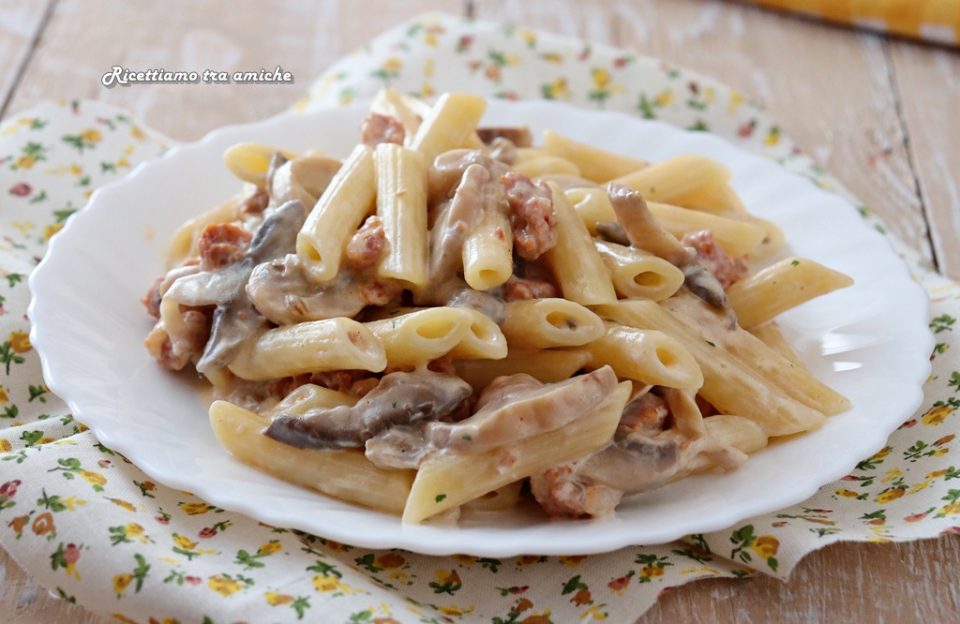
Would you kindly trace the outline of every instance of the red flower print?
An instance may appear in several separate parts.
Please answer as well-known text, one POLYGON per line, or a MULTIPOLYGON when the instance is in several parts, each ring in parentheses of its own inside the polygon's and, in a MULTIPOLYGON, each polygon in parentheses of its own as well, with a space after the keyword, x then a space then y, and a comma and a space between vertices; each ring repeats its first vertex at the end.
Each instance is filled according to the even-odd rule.
POLYGON ((738 129, 737 133, 738 137, 746 139, 753 135, 754 131, 756 127, 756 120, 750 120, 750 121, 743 123, 738 129))
POLYGON ((851 475, 846 475, 848 476, 845 476, 840 480, 845 481, 859 481, 859 478, 855 476, 851 475))
POLYGON ((917 522, 926 518, 929 512, 918 512, 904 517, 904 521, 910 523, 917 522))
POLYGON ((910 419, 901 425, 900 428, 903 429, 911 428, 917 424, 917 420, 915 419, 910 419))
POLYGON ((778 521, 773 523, 770 525, 777 528, 781 527, 786 526, 789 524, 787 521, 778 521))
POLYGON ((521 598, 517 603, 513 610, 515 612, 520 613, 524 611, 528 610, 533 607, 533 603, 527 598, 521 598))
POLYGON ((63 559, 65 563, 69 565, 76 564, 80 557, 81 553, 80 549, 73 543, 69 543, 66 547, 63 553, 63 559))
POLYGON ((169 524, 170 520, 168 516, 161 515, 157 515, 156 517, 155 515, 155 520, 159 523, 165 525, 169 524))
POLYGON ((629 57, 621 56, 614 59, 613 64, 613 68, 620 69, 626 66, 630 60, 629 57))
POLYGON ((616 592, 621 591, 627 588, 630 582, 630 576, 622 576, 612 580, 608 584, 608 586, 611 590, 616 592))
POLYGON ((112 464, 111 460, 106 459, 102 459, 97 462, 99 467, 104 468, 110 467, 112 464))
POLYGON ((588 45, 578 54, 577 59, 580 61, 585 61, 590 58, 592 51, 591 47, 588 45))
POLYGON ((572 603, 577 606, 581 606, 592 602, 591 591, 584 589, 580 589, 574 596, 571 600, 572 603))
POLYGON ((468 51, 472 44, 474 39, 472 35, 464 35, 459 38, 456 48, 457 52, 464 53, 468 51))
POLYGON ((212 527, 204 527, 198 534, 200 538, 211 538, 217 535, 217 530, 212 527))
POLYGON ((188 575, 184 577, 185 582, 189 583, 192 585, 197 585, 203 582, 201 577, 193 576, 188 575))
POLYGON ((0 487, 0 497, 8 498, 12 498, 16 495, 18 487, 22 482, 19 480, 13 480, 3 483, 0 487))
POLYGON ((20 197, 25 197, 31 193, 32 189, 29 184, 21 182, 14 184, 9 190, 9 194, 20 197))
POLYGON ((694 94, 698 94, 699 92, 699 86, 697 82, 693 81, 691 81, 688 85, 689 90, 694 94))

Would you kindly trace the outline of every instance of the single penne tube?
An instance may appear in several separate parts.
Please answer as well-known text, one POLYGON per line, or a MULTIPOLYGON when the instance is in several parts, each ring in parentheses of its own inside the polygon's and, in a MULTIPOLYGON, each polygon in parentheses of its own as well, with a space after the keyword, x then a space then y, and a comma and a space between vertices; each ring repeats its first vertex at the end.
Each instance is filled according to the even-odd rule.
POLYGON ((565 175, 580 176, 580 170, 575 164, 566 159, 554 156, 539 156, 541 157, 532 158, 513 164, 513 169, 519 173, 531 178, 539 178, 545 175, 561 174, 565 175))
POLYGON ((240 179, 261 187, 265 185, 266 177, 273 154, 278 153, 282 154, 286 159, 291 160, 298 157, 299 153, 259 143, 239 143, 227 148, 223 155, 224 163, 231 172, 240 179))
POLYGON ((802 365, 800 358, 796 352, 787 340, 778 326, 774 321, 769 321, 748 330, 752 334, 762 341, 766 346, 775 351, 788 360, 798 365, 802 365))
POLYGON ((471 385, 476 392, 480 392, 497 377, 518 374, 527 374, 544 383, 553 383, 565 380, 587 366, 590 359, 590 353, 583 349, 559 349, 555 350, 529 351, 510 350, 503 360, 459 360, 455 362, 456 373, 471 385))
POLYGON ((726 313, 710 306, 687 291, 664 302, 663 307, 688 326, 697 327, 703 338, 738 358, 747 366, 792 398, 826 415, 834 415, 850 408, 850 401, 815 378, 803 365, 792 362, 768 347, 758 338, 737 325, 730 327, 726 313))
POLYGON ((425 519, 475 499, 504 486, 545 470, 585 456, 607 444, 612 438, 631 390, 630 382, 622 382, 598 408, 579 416, 563 427, 517 441, 509 442, 507 446, 474 453, 450 452, 437 454, 421 463, 403 514, 403 523, 420 523, 425 519))
POLYGON ((703 186, 672 200, 674 204, 685 208, 707 212, 724 216, 739 215, 747 214, 741 201, 728 182, 723 182, 703 186))
POLYGON ((784 247, 786 242, 785 236, 781 228, 771 221, 763 218, 747 214, 745 218, 765 230, 766 234, 761 246, 752 255, 754 259, 762 259, 770 257, 784 247))
POLYGON ((499 206, 491 205, 484 208, 483 215, 469 230, 463 244, 462 257, 464 279, 470 287, 476 290, 490 290, 503 284, 513 275, 512 232, 509 217, 499 206))
POLYGON ((387 358, 381 343, 373 333, 362 324, 351 319, 340 317, 279 327, 267 331, 243 345, 228 367, 237 377, 254 381, 280 378, 305 373, 340 370, 363 370, 377 372, 384 370, 387 364, 387 358))
POLYGON ((559 298, 544 298, 515 301, 505 304, 505 315, 501 328, 511 348, 525 350, 544 349, 554 347, 568 347, 584 345, 597 339, 605 333, 606 329, 602 320, 587 308, 575 302, 559 298))
POLYGON ((654 301, 624 300, 614 304, 595 307, 595 311, 602 317, 634 327, 659 330, 668 334, 685 347, 698 363, 703 374, 704 382, 699 394, 720 411, 746 417, 760 425, 768 436, 788 435, 817 428, 826 420, 823 414, 795 400, 732 354, 703 337, 699 329, 688 326, 654 301))
POLYGON ((428 250, 426 168, 420 153, 392 143, 381 143, 376 147, 375 156, 377 192, 376 200, 377 213, 382 223, 386 244, 377 268, 378 274, 384 278, 401 280, 417 287, 425 286, 428 275, 428 250))
POLYGON ((595 305, 616 302, 616 295, 611 279, 586 227, 567 200, 565 195, 556 184, 549 183, 552 193, 554 210, 556 217, 557 245, 545 253, 545 258, 560 285, 564 298, 574 301, 583 305, 595 305))
POLYGON ((733 219, 668 204, 653 202, 647 202, 647 206, 666 231, 679 238, 689 233, 705 230, 710 230, 719 245, 731 256, 738 257, 752 253, 759 248, 766 235, 764 228, 748 221, 733 219))
POLYGON ((705 380, 695 358, 676 340, 662 331, 636 328, 616 323, 607 323, 604 335, 585 346, 591 357, 588 367, 596 369, 606 365, 611 366, 619 377, 634 380, 646 384, 693 390, 700 388, 705 380))
POLYGON ((475 359, 487 361, 497 361, 507 356, 508 352, 508 345, 507 340, 500 328, 490 317, 476 310, 468 308, 459 308, 467 314, 470 319, 467 330, 456 345, 448 352, 451 357, 461 360, 470 360, 475 359))
POLYGON ((635 172, 648 166, 647 162, 642 160, 606 150, 564 136, 551 130, 545 130, 544 135, 544 149, 552 155, 566 159, 578 167, 582 176, 594 182, 603 183, 635 172))
POLYGON ((740 325, 748 329, 755 327, 790 309, 817 297, 853 284, 853 280, 848 276, 808 259, 791 257, 779 261, 732 285, 726 292, 737 315, 740 325))
POLYGON ((660 163, 653 164, 641 170, 616 178, 614 182, 625 185, 641 193, 646 201, 668 202, 705 186, 726 182, 731 175, 729 170, 715 160, 701 156, 686 155, 677 157, 660 163))
POLYGON ((369 215, 374 205, 376 193, 375 169, 372 149, 364 145, 357 145, 338 171, 309 214, 297 237, 296 250, 302 261, 304 268, 315 282, 324 282, 333 279, 338 273, 344 250, 364 219, 369 215))
POLYGON ((519 147, 515 149, 514 165, 530 160, 550 155, 547 151, 541 148, 525 147, 519 147))
POLYGON ((435 157, 443 152, 463 146, 468 137, 473 134, 486 108, 486 100, 480 96, 463 93, 447 93, 440 97, 423 120, 410 144, 411 148, 421 152, 425 163, 432 163, 435 157))
POLYGON ((357 397, 314 384, 308 383, 297 387, 272 407, 263 413, 269 419, 281 414, 294 415, 302 415, 313 409, 328 408, 343 405, 351 406, 356 403, 357 397))
POLYGON ((564 190, 567 199, 579 216, 591 235, 597 235, 596 224, 606 222, 617 222, 617 218, 605 188, 595 187, 590 188, 579 187, 564 190))
POLYGON ((214 434, 223 446, 237 459, 285 481, 315 490, 337 499, 393 514, 402 513, 415 475, 415 471, 386 469, 375 466, 358 450, 328 450, 300 449, 265 436, 262 432, 270 420, 225 401, 216 401, 210 406, 209 417, 214 434))
POLYGON ((396 367, 416 366, 444 356, 457 346, 470 329, 475 320, 467 310, 461 308, 443 307, 435 307, 420 310, 366 323, 365 326, 383 347, 388 365, 396 367))
POLYGON ((624 298, 642 298, 661 301, 675 294, 683 284, 685 279, 682 271, 668 261, 633 247, 597 240, 595 245, 610 273, 616 292, 624 298))
POLYGON ((239 218, 239 209, 246 194, 237 194, 214 208, 196 217, 190 219, 178 227, 170 241, 166 259, 166 265, 168 269, 181 265, 187 259, 198 255, 197 243, 201 233, 207 225, 214 224, 228 223, 239 218))

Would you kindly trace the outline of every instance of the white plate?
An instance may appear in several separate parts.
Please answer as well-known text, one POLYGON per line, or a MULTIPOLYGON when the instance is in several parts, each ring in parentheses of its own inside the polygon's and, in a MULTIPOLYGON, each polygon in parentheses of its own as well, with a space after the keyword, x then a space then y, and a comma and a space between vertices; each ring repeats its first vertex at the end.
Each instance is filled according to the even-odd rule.
POLYGON ((732 170, 734 185, 750 210, 773 220, 787 232, 793 251, 853 276, 857 285, 785 314, 781 323, 805 362, 819 378, 851 399, 855 408, 830 419, 822 429, 761 451, 741 469, 730 474, 695 476, 624 503, 613 518, 600 521, 549 521, 521 512, 466 521, 457 526, 403 526, 398 518, 346 504, 272 478, 236 461, 216 442, 194 385, 161 369, 146 353, 141 343, 151 324, 139 300, 162 267, 165 245, 176 226, 235 192, 239 185, 221 163, 223 149, 239 141, 257 141, 298 149, 320 146, 332 155, 346 155, 356 140, 363 107, 279 116, 259 123, 225 128, 140 166, 125 179, 101 189, 53 240, 45 259, 31 276, 31 340, 40 355, 48 384, 103 443, 124 454, 157 482, 192 492, 217 505, 274 525, 297 528, 354 545, 372 548, 399 547, 426 554, 466 553, 483 556, 598 553, 629 545, 663 543, 687 534, 720 530, 746 518, 800 502, 881 447, 890 433, 919 406, 933 342, 927 327, 927 299, 883 238, 864 223, 850 204, 765 159, 747 153, 716 137, 612 112, 595 112, 550 102, 491 102, 485 122, 528 123, 536 133, 554 127, 576 138, 653 161, 693 152, 716 158, 732 170))

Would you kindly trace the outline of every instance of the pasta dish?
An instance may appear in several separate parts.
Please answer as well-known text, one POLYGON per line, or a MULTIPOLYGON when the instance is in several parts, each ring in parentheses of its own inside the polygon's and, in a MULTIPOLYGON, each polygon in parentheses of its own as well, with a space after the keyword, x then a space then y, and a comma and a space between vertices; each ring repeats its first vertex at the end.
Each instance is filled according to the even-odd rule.
POLYGON ((212 384, 216 399, 209 408, 210 423, 221 444, 238 459, 275 476, 349 502, 400 515, 406 523, 458 518, 461 509, 493 513, 533 500, 551 517, 592 518, 611 514, 622 499, 702 471, 735 469, 772 439, 813 430, 850 403, 807 371, 774 322, 780 313, 852 283, 848 277, 806 258, 782 257, 783 235, 775 225, 744 210, 723 164, 694 154, 652 164, 546 131, 537 147, 527 126, 482 126, 485 99, 465 92, 444 94, 432 105, 387 89, 378 94, 361 126, 359 143, 342 161, 317 150, 300 153, 256 143, 239 143, 224 152, 225 165, 244 183, 241 192, 177 229, 170 247, 167 270, 149 289, 143 303, 156 321, 144 344, 160 365, 173 371, 192 369, 212 384))

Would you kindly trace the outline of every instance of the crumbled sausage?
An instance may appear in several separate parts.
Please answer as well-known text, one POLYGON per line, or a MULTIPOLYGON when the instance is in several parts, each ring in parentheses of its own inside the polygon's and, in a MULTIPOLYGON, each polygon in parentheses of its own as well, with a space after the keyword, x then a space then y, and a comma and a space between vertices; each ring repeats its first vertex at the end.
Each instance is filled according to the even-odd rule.
POLYGON ((389 143, 402 144, 404 140, 404 128, 400 121, 394 117, 371 112, 363 121, 361 125, 361 139, 363 143, 371 147, 381 143, 389 143))
POLYGON ((203 230, 198 241, 198 248, 201 260, 201 268, 205 271, 216 270, 239 261, 244 257, 252 237, 248 231, 236 225, 229 223, 207 225, 203 230))
POLYGON ((684 236, 682 240, 683 244, 693 248, 697 253, 697 258, 702 266, 709 270, 721 285, 725 289, 746 275, 748 268, 745 262, 739 258, 733 258, 717 243, 713 233, 709 230, 694 231, 684 236))
POLYGON ((514 247, 520 257, 527 260, 535 260, 557 244, 556 221, 550 188, 541 182, 535 182, 523 175, 515 172, 509 172, 502 177, 511 212, 511 222, 513 231, 514 247))
POLYGON ((528 279, 511 276, 503 286, 503 297, 506 302, 529 299, 550 298, 558 296, 558 292, 555 286, 548 281, 541 279, 528 279))
POLYGON ((618 435, 624 435, 630 432, 637 431, 649 433, 659 432, 667 428, 670 412, 665 399, 651 392, 647 392, 633 399, 624 407, 618 429, 618 435))
MULTIPOLYGON (((241 202, 239 209, 240 216, 260 216, 268 206, 270 198, 269 193, 263 188, 257 186, 252 193, 241 202)), ((279 153, 275 153, 273 159, 271 159, 271 169, 267 176, 272 176, 273 170, 273 164, 278 156, 282 157, 279 153)))
POLYGON ((377 262, 386 244, 386 239, 381 220, 378 216, 370 216, 366 220, 349 242, 346 249, 346 260, 351 266, 360 269, 372 266, 377 262))

